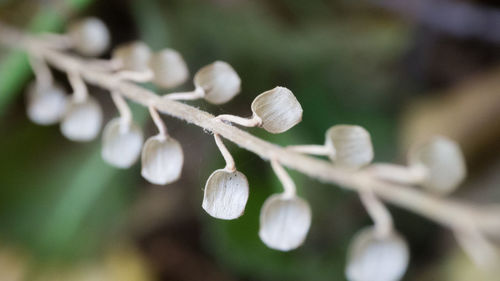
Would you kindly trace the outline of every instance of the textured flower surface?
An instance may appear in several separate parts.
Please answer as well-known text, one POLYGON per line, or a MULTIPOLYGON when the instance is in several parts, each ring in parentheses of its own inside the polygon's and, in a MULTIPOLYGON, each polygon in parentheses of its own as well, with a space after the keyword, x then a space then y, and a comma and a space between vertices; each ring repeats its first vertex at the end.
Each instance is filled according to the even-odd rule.
POLYGON ((354 281, 396 281, 402 278, 408 265, 409 259, 409 251, 405 240, 398 233, 391 233, 388 235, 379 237, 373 227, 368 227, 355 235, 349 249, 346 272, 347 280, 354 281))
POLYGON ((149 61, 149 65, 154 74, 153 82, 157 85, 163 88, 171 88, 176 87, 180 85, 186 81, 189 75, 189 71, 185 62, 181 55, 175 50, 171 49, 165 49, 161 51, 152 55, 149 61))
POLYGON ((207 213, 216 218, 228 220, 239 218, 243 213, 249 196, 249 190, 247 178, 240 171, 229 172, 224 169, 220 169, 213 172, 207 181, 204 192, 204 196, 202 206, 207 213))
POLYGON ((283 194, 274 194, 265 201, 260 213, 260 226, 259 235, 261 239, 268 247, 279 250, 284 251, 292 250, 300 246, 304 241, 309 230, 311 222, 311 211, 308 203, 297 196, 289 197, 283 194))
POLYGON ((330 128, 326 133, 325 145, 328 147, 333 147, 336 152, 334 158, 332 159, 337 165, 352 169, 356 169, 369 164, 372 160, 374 155, 370 135, 364 128, 354 125, 337 125, 330 128))
POLYGON ((256 97, 252 103, 251 107, 254 114, 262 120, 261 128, 262 127, 269 132, 274 133, 281 133, 288 130, 297 124, 302 120, 302 107, 290 90, 284 87, 278 87, 265 92, 256 97))
POLYGON ((31 121, 40 125, 50 125, 58 123, 65 113, 68 99, 64 90, 56 84, 46 88, 41 87, 35 83, 34 83, 29 86, 26 98, 27 108, 27 114, 31 121))
POLYGON ((180 177, 184 159, 181 145, 173 138, 160 135, 151 137, 145 142, 142 153, 142 164, 141 175, 150 182, 154 184, 163 185, 176 181, 180 177))
POLYGON ((94 98, 89 96, 85 101, 71 101, 61 123, 61 131, 64 136, 73 141, 89 141, 95 139, 98 135, 102 125, 102 110, 100 106, 94 98))
POLYGON ((204 98, 209 102, 215 104, 222 104, 227 102, 240 92, 241 80, 236 72, 227 62, 217 61, 202 68, 195 74, 194 81, 195 86, 203 89, 204 93, 204 98))
POLYGON ((466 176, 466 169, 464 157, 459 146, 453 141, 447 138, 438 136, 421 145, 414 148, 409 155, 409 165, 414 167, 419 166, 425 167, 428 175, 422 184, 430 191, 437 194, 448 194, 455 190, 462 182, 466 176))
POLYGON ((131 166, 136 162, 140 155, 143 142, 143 137, 142 130, 136 124, 125 122, 120 118, 115 118, 108 123, 104 129, 101 154, 104 160, 115 167, 122 168, 127 168, 131 166))

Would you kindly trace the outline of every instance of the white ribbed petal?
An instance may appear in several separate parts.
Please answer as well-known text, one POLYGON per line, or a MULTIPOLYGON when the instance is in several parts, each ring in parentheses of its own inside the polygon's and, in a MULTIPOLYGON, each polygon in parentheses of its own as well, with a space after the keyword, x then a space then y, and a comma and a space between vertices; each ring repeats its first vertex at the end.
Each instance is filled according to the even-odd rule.
POLYGON ((213 104, 221 104, 227 102, 240 92, 241 80, 236 72, 228 63, 221 61, 217 61, 200 69, 196 74, 194 78, 194 86, 203 88, 205 95, 204 99, 213 104))
POLYGON ((51 125, 60 121, 66 110, 67 104, 67 96, 64 90, 60 87, 56 85, 52 85, 51 87, 43 89, 37 86, 37 84, 33 84, 29 86, 27 96, 27 114, 30 120, 39 125, 51 125))
POLYGON ((359 168, 368 164, 373 160, 373 149, 370 134, 362 127, 354 125, 337 125, 330 128, 326 133, 326 138, 325 145, 328 147, 333 147, 336 151, 335 159, 331 159, 337 164, 346 168, 355 169, 359 168))
POLYGON ((396 281, 402 278, 407 268, 409 260, 409 252, 408 247, 405 241, 400 235, 393 233, 388 236, 381 238, 376 237, 374 229, 370 227, 356 234, 349 249, 346 271, 346 276, 349 281, 396 281))
POLYGON ((171 88, 176 87, 185 82, 189 76, 189 72, 185 62, 181 55, 176 51, 172 49, 165 49, 161 51, 152 55, 149 61, 149 65, 151 68, 154 74, 153 82, 157 85, 164 88, 171 88))
POLYGON ((464 157, 458 144, 448 138, 442 137, 434 137, 433 139, 411 150, 409 157, 409 165, 412 166, 420 165, 426 168, 427 172, 427 177, 423 184, 428 190, 438 194, 447 194, 455 190, 462 182, 466 176, 466 167, 464 157))
POLYGON ((265 202, 261 210, 259 235, 262 241, 269 247, 277 250, 286 251, 292 250, 300 246, 306 238, 311 222, 311 211, 308 203, 299 197, 287 197, 282 194, 275 194, 268 198, 265 202))
POLYGON ((135 71, 144 71, 148 69, 148 63, 151 56, 151 51, 149 47, 145 43, 138 41, 133 42, 118 46, 113 52, 112 56, 114 60, 121 62, 123 69, 135 71))
POLYGON ((170 137, 165 138, 161 136, 155 136, 149 138, 144 145, 142 153, 142 167, 141 174, 145 179, 154 184, 163 185, 176 181, 180 177, 183 164, 183 153, 181 145, 174 139, 170 137))
POLYGON ((68 34, 71 38, 73 42, 74 48, 81 53, 88 56, 96 56, 100 55, 109 47, 110 43, 110 36, 109 31, 105 24, 99 19, 91 17, 80 21, 70 25, 68 34))
POLYGON ((265 92, 256 97, 252 103, 251 107, 254 114, 262 119, 262 127, 269 132, 274 133, 281 133, 286 131, 294 126, 302 120, 302 113, 303 111, 300 104, 289 89, 282 87, 276 87, 273 89, 265 92))
POLYGON ((248 181, 244 174, 238 171, 233 172, 229 172, 223 169, 220 169, 213 172, 207 181, 205 188, 202 206, 207 213, 216 218, 228 220, 235 219, 239 217, 243 214, 249 195, 248 181))
POLYGON ((140 155, 143 142, 143 135, 141 129, 137 125, 132 123, 130 124, 125 123, 119 118, 115 118, 106 125, 103 132, 103 139, 101 152, 103 159, 111 165, 120 168, 127 168, 131 166, 136 162, 140 155))
POLYGON ((85 101, 79 102, 72 101, 69 105, 66 114, 65 114, 61 123, 61 131, 64 136, 73 141, 89 141, 95 139, 99 133, 102 125, 102 110, 99 104, 93 97, 89 96, 85 101))

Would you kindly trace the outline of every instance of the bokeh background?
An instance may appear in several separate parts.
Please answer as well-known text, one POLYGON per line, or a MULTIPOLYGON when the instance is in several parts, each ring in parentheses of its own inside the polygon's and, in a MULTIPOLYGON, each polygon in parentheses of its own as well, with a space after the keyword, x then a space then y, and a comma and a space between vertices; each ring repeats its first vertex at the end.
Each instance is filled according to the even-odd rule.
MULTIPOLYGON (((260 137, 279 144, 322 143, 326 129, 335 124, 360 124, 371 132, 377 160, 404 163, 408 146, 436 134, 448 135, 460 143, 466 155, 469 169, 468 181, 452 196, 476 202, 499 202, 500 198, 500 8, 496 1, 464 0, 366 0, 360 1, 338 0, 209 0, 0 0, 0 20, 32 32, 63 32, 66 22, 85 16, 98 16, 109 25, 114 45, 137 39, 145 40, 155 51, 165 47, 175 48, 185 57, 192 74, 202 66, 217 60, 229 61, 243 79, 242 93, 229 103, 219 106, 198 102, 191 103, 214 114, 227 113, 249 116, 251 100, 259 93, 279 85, 291 88, 304 108, 304 120, 290 131, 279 135, 271 135, 256 129, 249 130, 260 137)), ((223 166, 223 161, 210 136, 199 129, 169 117, 164 117, 171 134, 182 143, 186 159, 181 180, 168 186, 152 186, 141 178, 139 165, 124 171, 107 166, 101 158, 99 140, 83 144, 70 142, 62 137, 57 126, 41 127, 29 122, 25 114, 24 91, 32 77, 25 55, 21 51, 0 49, 0 280, 22 280, 110 280, 131 281, 156 280, 343 280, 347 246, 354 232, 371 223, 355 194, 292 172, 301 196, 310 202, 313 212, 313 223, 305 244, 295 251, 283 253, 268 249, 258 238, 258 216, 263 200, 282 188, 267 163, 250 153, 229 145, 238 167, 249 179, 251 192, 245 215, 236 221, 219 221, 208 216, 201 208, 202 188, 212 171, 223 166)), ((408 239, 412 256, 405 280, 498 280, 499 272, 480 272, 458 247, 449 231, 404 210, 391 207, 398 230, 408 239)), ((104 105, 107 121, 117 114, 108 93, 92 87, 90 92, 104 105)), ((156 132, 144 108, 133 106, 134 118, 143 125, 146 136, 156 132)), ((56 72, 57 80, 68 87, 65 76, 56 72)), ((189 81, 181 90, 193 87, 189 81)))

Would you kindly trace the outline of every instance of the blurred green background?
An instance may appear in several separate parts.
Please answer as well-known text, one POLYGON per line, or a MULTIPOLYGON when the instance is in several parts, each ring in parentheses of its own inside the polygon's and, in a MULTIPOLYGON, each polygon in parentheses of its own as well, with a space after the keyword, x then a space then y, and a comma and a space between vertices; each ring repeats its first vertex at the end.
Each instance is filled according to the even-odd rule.
MULTIPOLYGON (((155 51, 167 47, 177 49, 184 57, 192 74, 199 68, 216 60, 228 61, 236 70, 243 80, 241 95, 221 107, 199 102, 191 103, 214 114, 229 113, 246 116, 250 114, 250 103, 257 94, 279 85, 292 89, 304 109, 303 121, 290 131, 279 135, 271 135, 257 129, 249 129, 253 134, 279 144, 322 143, 326 129, 335 124, 357 124, 365 127, 372 135, 377 161, 403 163, 408 145, 437 133, 453 137, 463 146, 469 165, 470 179, 455 196, 480 202, 499 201, 500 140, 500 86, 499 82, 500 36, 494 35, 499 10, 489 1, 461 1, 471 14, 457 12, 458 1, 409 1, 405 7, 395 1, 301 0, 252 1, 246 0, 106 0, 0 0, 0 20, 32 32, 61 32, 68 21, 90 15, 99 17, 109 25, 114 45, 137 39, 145 40, 155 51), (492 18, 476 24, 479 11, 492 18), (431 11, 443 12, 436 18, 431 11)), ((0 49, 0 280, 343 280, 347 246, 354 233, 370 222, 356 195, 291 172, 301 195, 310 202, 313 212, 313 223, 305 245, 291 252, 283 253, 266 248, 257 236, 260 206, 270 194, 280 191, 281 187, 267 163, 250 153, 229 145, 238 167, 249 179, 251 191, 245 215, 236 221, 221 221, 210 218, 201 208, 202 188, 210 173, 224 164, 210 136, 199 129, 169 117, 164 117, 171 135, 182 143, 186 159, 181 180, 166 187, 152 186, 141 178, 139 165, 124 171, 107 166, 101 158, 99 140, 86 144, 72 143, 62 137, 57 126, 39 127, 26 119, 23 93, 32 76, 25 54, 18 50, 0 49)), ((404 210, 391 208, 398 230, 408 239, 413 257, 404 280, 494 280, 495 274, 478 271, 457 246, 449 231, 404 210)), ((106 121, 118 114, 107 92, 91 87, 91 94, 97 97, 105 109, 106 121)), ((144 108, 134 105, 134 118, 143 125, 147 137, 156 132, 144 108)), ((56 72, 56 78, 69 89, 64 75, 56 72)), ((190 81, 180 89, 192 89, 190 81)))

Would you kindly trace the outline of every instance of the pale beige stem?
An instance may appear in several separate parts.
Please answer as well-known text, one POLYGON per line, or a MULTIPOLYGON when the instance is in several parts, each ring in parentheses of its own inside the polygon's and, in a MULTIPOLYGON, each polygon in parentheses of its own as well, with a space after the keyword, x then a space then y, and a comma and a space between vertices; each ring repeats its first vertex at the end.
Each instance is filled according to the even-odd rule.
POLYGON ((36 79, 38 85, 43 88, 47 88, 53 84, 53 77, 50 69, 43 59, 38 56, 35 54, 29 56, 29 61, 35 75, 35 79, 36 79))
POLYGON ((296 194, 296 188, 295 183, 276 158, 271 158, 271 165, 276 175, 282 184, 284 189, 284 194, 288 197, 294 197, 296 194))
POLYGON ((261 118, 256 115, 254 115, 250 118, 246 118, 228 114, 217 115, 216 120, 218 120, 228 122, 236 124, 247 127, 252 127, 259 126, 262 122, 261 118))
POLYGON ((214 134, 214 138, 218 148, 220 151, 226 163, 225 170, 229 172, 234 172, 236 169, 235 162, 232 156, 227 148, 221 139, 220 135, 216 134, 214 134))
POLYGON ((120 93, 116 91, 111 91, 112 100, 117 108, 123 123, 129 125, 132 121, 132 114, 131 110, 126 101, 120 93))
MULTIPOLYGON (((384 181, 365 171, 351 171, 333 166, 331 162, 300 154, 256 137, 234 126, 221 122, 208 113, 191 106, 173 100, 161 98, 153 92, 132 83, 124 81, 116 81, 111 73, 104 71, 97 71, 93 68, 87 66, 86 61, 60 51, 48 49, 44 44, 38 44, 39 53, 53 66, 64 72, 78 71, 87 82, 108 90, 117 89, 123 95, 130 100, 147 107, 152 105, 161 112, 193 124, 202 128, 207 132, 215 133, 266 160, 272 156, 281 164, 323 182, 331 183, 351 190, 362 191, 370 187, 379 198, 398 206, 426 217, 452 229, 461 229, 470 220, 480 232, 496 235, 500 235, 500 209, 497 204, 493 205, 475 205, 451 199, 437 197, 406 185, 384 181)), ((24 35, 0 24, 0 43, 12 47, 22 48, 28 51, 33 50, 28 43, 35 44, 39 41, 25 39, 32 38, 24 35)))
POLYGON ((86 100, 88 96, 88 89, 79 72, 75 70, 69 70, 67 73, 69 82, 73 90, 73 94, 74 100, 80 102, 86 100))
POLYGON ((164 137, 162 138, 166 139, 168 135, 167 128, 165 124, 161 118, 158 112, 154 106, 153 105, 149 105, 148 108, 153 121, 155 124, 159 132, 159 134, 158 135, 164 137))
POLYGON ((199 87, 198 86, 195 90, 187 92, 177 92, 163 95, 163 98, 174 100, 196 100, 204 97, 205 93, 203 89, 199 87))
POLYGON ((152 79, 154 74, 150 69, 143 71, 139 71, 121 70, 114 74, 114 78, 118 80, 126 80, 141 83, 148 82, 152 79))
POLYGON ((372 173, 377 177, 381 179, 398 183, 411 185, 418 184, 425 180, 427 176, 427 169, 423 166, 409 166, 411 167, 397 165, 388 163, 375 163, 366 168, 366 170, 372 173))
POLYGON ((325 156, 332 156, 332 158, 335 154, 335 149, 332 149, 324 145, 292 145, 286 147, 287 149, 300 153, 312 155, 325 156))
POLYGON ((375 224, 376 234, 380 237, 384 237, 390 235, 393 230, 393 222, 392 217, 390 213, 386 207, 375 195, 369 188, 367 190, 359 192, 360 198, 365 208, 375 224))

